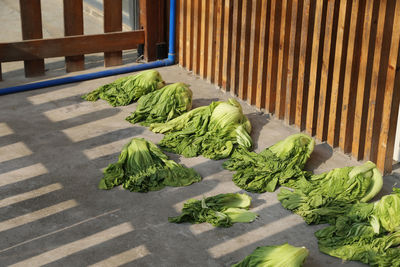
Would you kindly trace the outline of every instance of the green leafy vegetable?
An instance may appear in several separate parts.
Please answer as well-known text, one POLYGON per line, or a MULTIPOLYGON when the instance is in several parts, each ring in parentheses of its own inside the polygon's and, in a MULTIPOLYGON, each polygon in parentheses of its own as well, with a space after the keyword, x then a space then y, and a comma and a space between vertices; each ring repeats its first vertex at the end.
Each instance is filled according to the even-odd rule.
POLYGON ((295 134, 273 145, 259 153, 251 152, 244 150, 236 150, 232 155, 230 159, 226 161, 223 165, 228 170, 236 171, 233 177, 234 184, 247 191, 261 193, 266 191, 271 192, 275 191, 278 184, 290 186, 296 186, 291 180, 304 176, 303 168, 306 162, 313 150, 315 142, 312 138, 304 134, 295 134))
POLYGON ((248 255, 244 260, 236 264, 232 265, 232 267, 301 267, 309 254, 308 250, 304 247, 295 247, 286 243, 281 245, 275 246, 267 246, 259 247, 254 250, 252 254, 248 255))
POLYGON ((185 186, 201 180, 201 176, 192 169, 186 168, 169 159, 157 146, 152 143, 141 138, 133 138, 129 143, 125 145, 120 155, 117 163, 110 164, 104 171, 104 176, 100 182, 99 189, 110 189, 121 184, 125 189, 129 189, 130 191, 143 192, 159 190, 167 186, 185 186))
POLYGON ((318 239, 319 249, 323 253, 346 260, 358 260, 373 266, 400 266, 400 209, 398 205, 400 202, 400 189, 394 188, 393 194, 382 197, 377 203, 359 203, 349 206, 344 215, 337 217, 334 224, 318 231, 315 234, 318 239))
POLYGON ((81 97, 88 101, 97 101, 99 98, 107 101, 110 105, 115 106, 123 106, 128 105, 140 98, 140 97, 163 87, 164 86, 164 82, 158 71, 154 70, 147 70, 134 75, 120 78, 111 83, 106 84, 91 92, 81 97))
POLYGON ((168 85, 160 89, 143 96, 138 100, 138 104, 135 112, 125 119, 133 124, 141 121, 141 125, 148 126, 152 123, 160 123, 169 121, 177 117, 190 110, 192 105, 192 91, 183 83, 173 83, 175 84, 168 85))
POLYGON ((240 222, 251 222, 255 220, 258 215, 252 212, 248 211, 251 203, 251 197, 246 194, 232 193, 228 193, 226 194, 221 194, 200 200, 192 199, 188 200, 184 205, 181 215, 174 217, 169 217, 169 222, 178 223, 188 222, 193 223, 199 223, 208 222, 214 226, 225 227, 230 227, 233 223, 240 222))
POLYGON ((240 105, 235 99, 230 99, 226 102, 214 102, 207 106, 196 108, 168 122, 151 124, 150 128, 153 132, 162 133, 166 133, 165 137, 159 142, 160 147, 168 151, 184 155, 186 157, 192 157, 200 155, 215 160, 227 158, 237 146, 243 149, 249 149, 252 145, 252 141, 249 135, 251 129, 251 125, 249 121, 243 113, 240 105))
POLYGON ((303 217, 308 224, 313 223, 321 223, 330 222, 346 210, 344 208, 353 203, 368 201, 380 191, 383 183, 382 176, 376 168, 375 164, 371 162, 365 162, 362 166, 338 168, 322 174, 316 175, 312 175, 307 181, 304 179, 298 181, 298 186, 293 192, 283 188, 278 195, 278 199, 284 207, 303 217))

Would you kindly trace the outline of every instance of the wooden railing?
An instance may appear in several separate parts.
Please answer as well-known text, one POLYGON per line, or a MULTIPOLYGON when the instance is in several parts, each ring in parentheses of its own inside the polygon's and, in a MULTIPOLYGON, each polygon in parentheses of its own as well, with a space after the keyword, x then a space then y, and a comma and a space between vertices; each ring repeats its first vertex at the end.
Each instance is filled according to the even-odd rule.
POLYGON ((83 35, 83 0, 63 0, 63 6, 59 6, 64 10, 64 38, 42 39, 41 0, 20 0, 20 9, 23 41, 8 43, 0 43, 0 81, 1 79, 1 62, 24 61, 25 74, 27 77, 44 75, 45 70, 44 59, 54 57, 65 57, 66 67, 67 72, 84 70, 84 54, 104 52, 104 62, 106 67, 120 65, 122 64, 122 50, 134 49, 140 44, 144 44, 145 60, 150 61, 155 60, 157 43, 165 41, 164 36, 166 36, 164 25, 164 8, 165 0, 140 0, 142 30, 122 32, 122 0, 103 0, 104 18, 104 34, 88 35, 83 35))
POLYGON ((179 64, 237 96, 287 122, 292 124, 334 147, 338 146, 346 153, 350 153, 357 159, 371 160, 377 163, 378 167, 386 172, 390 172, 392 168, 393 149, 400 98, 400 58, 399 54, 400 34, 400 0, 256 0, 180 0, 178 16, 179 52, 179 64))

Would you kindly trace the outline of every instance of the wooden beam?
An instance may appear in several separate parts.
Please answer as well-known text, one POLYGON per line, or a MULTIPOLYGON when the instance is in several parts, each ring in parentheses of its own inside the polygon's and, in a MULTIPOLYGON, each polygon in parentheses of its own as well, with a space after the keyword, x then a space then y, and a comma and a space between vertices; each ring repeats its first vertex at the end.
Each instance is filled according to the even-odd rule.
MULTIPOLYGON (((104 18, 104 33, 111 32, 122 31, 122 0, 103 0, 104 18)), ((105 66, 108 67, 113 66, 122 65, 122 51, 118 50, 114 50, 113 52, 108 52, 104 53, 105 66)))
POLYGON ((389 173, 392 171, 392 167, 394 147, 394 143, 396 132, 396 122, 398 115, 400 100, 400 72, 398 68, 400 65, 400 52, 399 48, 400 42, 400 2, 396 0, 394 15, 393 28, 390 46, 389 59, 387 68, 383 110, 382 119, 381 133, 380 133, 378 150, 377 165, 384 173, 389 173))
POLYGON ((30 40, 12 43, 0 43, 0 62, 5 62, 25 60, 32 60, 55 57, 70 56, 93 53, 115 51, 116 49, 123 50, 136 48, 137 45, 144 42, 144 30, 138 31, 120 32, 92 35, 75 36, 59 38, 30 40))
POLYGON ((256 103, 257 94, 257 79, 259 68, 258 63, 259 46, 260 32, 261 10, 261 0, 252 0, 251 21, 250 43, 249 54, 249 63, 248 88, 248 93, 247 91, 248 98, 248 102, 253 105, 256 103))
POLYGON ((288 38, 289 38, 289 49, 287 74, 286 83, 286 89, 287 91, 285 105, 285 120, 287 124, 293 124, 295 120, 296 110, 297 81, 298 77, 299 50, 300 46, 301 25, 302 17, 302 0, 293 0, 292 4, 291 17, 290 30, 288 38))
POLYGON ((239 74, 238 76, 239 71, 240 53, 241 28, 242 12, 241 13, 242 6, 242 0, 234 0, 233 7, 232 33, 232 47, 231 64, 230 69, 231 67, 230 76, 230 91, 232 95, 238 95, 239 74))
POLYGON ((250 41, 251 15, 251 11, 252 1, 248 0, 249 1, 242 1, 242 6, 241 11, 242 11, 240 47, 239 66, 239 73, 238 94, 239 98, 243 100, 247 99, 249 67, 249 51, 250 41))
POLYGON ((317 118, 316 133, 317 138, 324 142, 327 138, 328 128, 328 120, 329 114, 326 113, 329 111, 330 99, 331 84, 328 83, 328 77, 330 72, 332 72, 332 69, 329 69, 331 59, 331 55, 333 54, 331 50, 334 21, 334 14, 335 6, 337 2, 334 0, 330 0, 332 1, 328 1, 327 6, 324 42, 322 59, 321 74, 321 78, 319 94, 317 118))
POLYGON ((209 23, 210 12, 209 11, 209 0, 204 0, 206 1, 201 1, 201 14, 202 12, 201 21, 201 31, 200 36, 201 34, 200 53, 200 76, 204 77, 204 79, 207 75, 208 59, 208 45, 209 39, 208 32, 210 28, 209 23))
POLYGON ((193 73, 198 74, 199 74, 200 70, 200 42, 201 16, 202 18, 201 9, 201 5, 200 0, 194 0, 193 3, 193 73))
POLYGON ((232 50, 231 52, 232 44, 232 34, 233 6, 233 0, 225 0, 224 9, 224 19, 223 42, 223 56, 224 60, 222 68, 222 87, 224 91, 230 90, 230 74, 231 60, 232 50))
MULTIPOLYGON (((20 0, 20 13, 21 17, 22 37, 23 40, 38 39, 42 39, 42 28, 41 7, 40 0, 20 0)), ((34 60, 28 60, 24 61, 25 77, 31 77, 43 75, 45 74, 44 59, 36 59, 34 60)))
MULTIPOLYGON (((64 36, 84 35, 83 20, 83 0, 63 0, 64 22, 64 36)), ((66 69, 67 72, 79 71, 84 69, 84 55, 79 55, 75 56, 71 56, 65 57, 66 69)))
POLYGON ((223 43, 224 15, 224 0, 217 0, 215 1, 216 5, 216 26, 215 24, 216 31, 215 42, 214 44, 216 48, 215 61, 215 78, 214 83, 219 86, 223 85, 222 84, 222 67, 224 63, 223 52, 223 43))
POLYGON ((307 90, 304 85, 305 85, 305 81, 306 61, 307 53, 308 33, 310 14, 310 9, 311 5, 310 0, 304 0, 302 13, 303 13, 301 28, 300 51, 299 58, 298 81, 297 88, 296 111, 295 123, 302 131, 304 128, 305 122, 306 108, 306 104, 307 102, 305 98, 307 90))
POLYGON ((269 36, 268 32, 270 23, 269 17, 270 17, 270 0, 262 0, 261 5, 260 35, 259 44, 258 65, 257 81, 256 102, 256 106, 261 109, 265 107, 266 91, 266 85, 268 54, 268 50, 269 36))
POLYGON ((179 37, 180 35, 179 42, 179 64, 183 67, 187 66, 186 65, 186 57, 187 57, 185 48, 186 46, 186 0, 180 0, 179 11, 179 37))

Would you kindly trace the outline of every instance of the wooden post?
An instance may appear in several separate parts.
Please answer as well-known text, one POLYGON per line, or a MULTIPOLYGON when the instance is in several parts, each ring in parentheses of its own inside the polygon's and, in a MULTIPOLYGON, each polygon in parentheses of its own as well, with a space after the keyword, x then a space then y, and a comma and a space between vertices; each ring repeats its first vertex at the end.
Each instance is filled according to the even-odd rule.
MULTIPOLYGON (((23 40, 36 39, 43 39, 42 31, 42 27, 41 10, 40 0, 20 0, 20 12, 21 18, 22 36, 23 40)), ((25 75, 27 77, 32 77, 37 76, 44 75, 45 71, 44 64, 44 59, 36 59, 34 60, 28 60, 24 61, 25 75)))
MULTIPOLYGON (((105 33, 109 32, 122 31, 122 0, 104 0, 104 31, 105 33)), ((113 52, 108 52, 104 53, 105 66, 108 67, 113 66, 122 65, 122 51, 117 51, 113 52)))
POLYGON ((140 0, 139 4, 140 6, 140 23, 141 27, 145 30, 144 58, 147 61, 153 61, 157 59, 157 44, 165 42, 164 28, 164 6, 165 0, 140 0))
MULTIPOLYGON (((79 35, 83 35, 83 0, 63 0, 64 16, 64 35, 67 36, 79 35)), ((66 67, 67 72, 79 71, 84 69, 84 55, 78 55, 74 56, 69 56, 65 57, 66 67)))

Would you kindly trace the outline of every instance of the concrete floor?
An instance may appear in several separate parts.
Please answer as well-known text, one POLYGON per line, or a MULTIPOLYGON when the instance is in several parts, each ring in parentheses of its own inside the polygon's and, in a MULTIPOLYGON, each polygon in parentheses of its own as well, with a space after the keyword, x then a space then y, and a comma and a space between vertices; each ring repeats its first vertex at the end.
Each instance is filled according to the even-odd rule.
MULTIPOLYGON (((135 109, 136 103, 126 107, 113 108, 103 101, 86 102, 81 99, 81 95, 117 78, 117 76, 10 95, 0 97, 0 266, 88 266, 228 266, 241 260, 258 246, 281 244, 287 242, 296 246, 306 246, 311 252, 304 266, 314 267, 325 266, 364 266, 355 262, 344 263, 340 260, 320 253, 313 233, 323 226, 309 226, 298 216, 282 208, 276 197, 276 193, 250 194, 253 198, 253 210, 261 215, 255 222, 248 224, 237 224, 227 229, 215 228, 207 224, 172 224, 167 221, 168 216, 176 216, 186 199, 230 192, 243 192, 231 182, 232 173, 221 167, 222 161, 212 161, 202 157, 185 158, 172 154, 168 156, 180 163, 197 170, 205 178, 200 182, 183 188, 166 188, 160 191, 147 193, 134 193, 118 188, 108 191, 97 190, 97 185, 102 176, 101 169, 116 161, 122 146, 133 137, 143 137, 156 143, 161 140, 162 135, 152 133, 147 128, 130 124, 123 119, 135 109)), ((257 152, 295 132, 296 130, 242 102, 243 107, 253 126, 252 135, 257 152)), ((225 93, 177 66, 172 66, 158 69, 168 83, 181 81, 191 85, 194 94, 193 107, 206 105, 215 100, 230 98, 229 93, 225 93)), ((326 144, 318 144, 306 168, 319 173, 333 168, 359 164, 340 152, 332 151, 326 144)), ((399 174, 385 177, 385 187, 382 194, 390 192, 393 184, 399 180, 399 174)))

